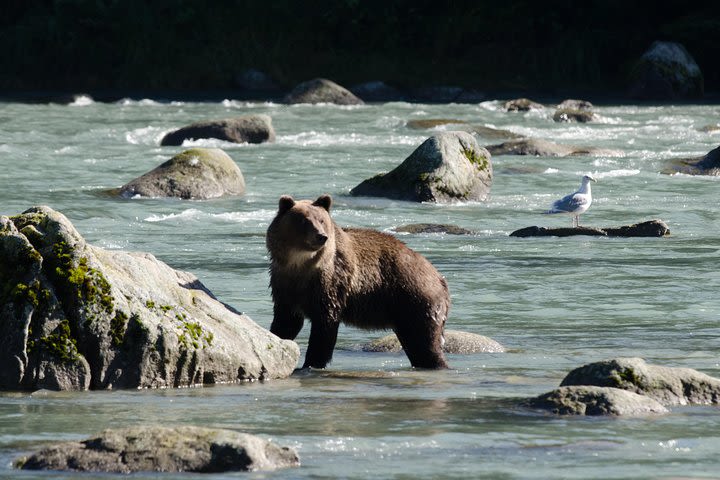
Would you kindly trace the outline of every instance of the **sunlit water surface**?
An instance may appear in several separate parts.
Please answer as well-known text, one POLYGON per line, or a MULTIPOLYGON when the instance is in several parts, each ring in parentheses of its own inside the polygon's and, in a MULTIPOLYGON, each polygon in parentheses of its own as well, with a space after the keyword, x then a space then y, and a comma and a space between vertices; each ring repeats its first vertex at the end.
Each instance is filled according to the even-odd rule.
MULTIPOLYGON (((665 416, 632 418, 558 418, 522 409, 520 400, 554 389, 567 371, 585 363, 618 356, 640 356, 653 363, 694 368, 720 377, 720 277, 718 270, 720 240, 719 178, 659 174, 668 158, 702 155, 720 144, 720 135, 698 131, 700 127, 718 122, 718 106, 596 106, 600 121, 586 124, 553 123, 552 112, 504 113, 498 101, 471 105, 424 105, 400 103, 354 107, 282 105, 233 101, 202 103, 127 100, 111 104, 82 101, 70 106, 0 103, 0 214, 13 215, 43 203, 63 212, 89 242, 102 248, 150 252, 173 267, 193 272, 220 298, 269 328, 272 313, 264 235, 282 193, 309 199, 328 192, 335 198, 334 216, 339 225, 370 227, 390 232, 404 224, 426 222, 454 224, 475 231, 475 235, 397 234, 410 246, 428 257, 448 280, 453 304, 447 327, 487 335, 507 346, 508 353, 450 356, 451 371, 412 371, 404 354, 363 353, 358 347, 382 334, 342 327, 333 363, 327 370, 298 374, 286 380, 178 390, 0 394, 0 477, 57 478, 57 474, 11 471, 12 460, 48 442, 82 439, 108 427, 137 424, 196 425, 228 428, 256 434, 298 449, 303 467, 250 478, 648 478, 709 477, 720 475, 720 410, 716 407, 677 407, 665 416), (568 144, 620 150, 619 156, 549 158, 497 156, 491 198, 488 202, 432 205, 347 196, 350 189, 364 179, 395 167, 433 132, 407 128, 408 119, 451 118, 568 144), (224 118, 249 113, 271 114, 278 139, 273 144, 237 145, 211 139, 185 144, 223 148, 241 167, 249 190, 244 197, 202 201, 109 198, 104 192, 150 170, 183 149, 158 145, 169 130, 200 120, 224 118), (577 189, 581 175, 590 171, 599 182, 593 185, 594 205, 580 220, 587 226, 619 226, 657 218, 667 222, 673 235, 660 239, 583 238, 511 239, 510 232, 529 225, 570 226, 570 217, 541 215, 553 200, 577 189)), ((203 479, 246 477, 240 474, 203 475, 203 479)), ((308 327, 298 340, 304 355, 308 327)), ((175 478, 170 475, 150 474, 132 478, 175 478)), ((479 138, 481 146, 499 141, 479 138)))

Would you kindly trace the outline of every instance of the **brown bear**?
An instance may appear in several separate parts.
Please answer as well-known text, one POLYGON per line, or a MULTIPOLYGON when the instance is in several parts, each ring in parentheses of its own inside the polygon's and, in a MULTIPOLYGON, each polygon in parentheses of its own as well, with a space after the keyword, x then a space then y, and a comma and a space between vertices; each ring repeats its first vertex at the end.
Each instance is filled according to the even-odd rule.
POLYGON ((391 235, 369 229, 339 228, 329 215, 332 199, 328 194, 314 200, 295 200, 289 196, 280 197, 278 213, 267 230, 266 244, 270 255, 270 284, 274 306, 274 316, 270 331, 283 339, 295 339, 307 317, 312 323, 304 367, 323 368, 331 361, 340 322, 365 329, 393 329, 413 367, 435 369, 448 368, 442 349, 444 328, 450 305, 450 299, 446 281, 428 260, 391 235))

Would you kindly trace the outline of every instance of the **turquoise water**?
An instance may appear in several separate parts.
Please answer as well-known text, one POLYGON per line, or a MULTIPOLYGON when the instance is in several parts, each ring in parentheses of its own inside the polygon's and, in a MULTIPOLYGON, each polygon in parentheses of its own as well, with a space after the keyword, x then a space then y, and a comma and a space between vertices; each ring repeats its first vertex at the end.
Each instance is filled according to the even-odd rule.
MULTIPOLYGON (((57 474, 11 471, 11 460, 47 442, 82 439, 108 427, 133 424, 200 425, 229 428, 256 434, 298 449, 303 467, 251 478, 642 478, 716 478, 720 469, 720 412, 717 407, 676 407, 666 416, 625 418, 558 418, 519 408, 520 400, 554 389, 570 368, 616 356, 639 356, 659 365, 691 367, 720 378, 720 275, 717 268, 720 248, 719 178, 659 174, 668 158, 701 155, 718 146, 720 135, 697 130, 720 119, 719 106, 596 106, 600 121, 587 124, 556 124, 550 110, 525 114, 503 112, 498 101, 469 105, 430 105, 399 103, 356 107, 283 105, 234 101, 205 103, 128 100, 110 104, 81 101, 71 106, 0 103, 0 214, 11 216, 41 203, 63 212, 90 243, 104 248, 150 252, 173 267, 193 272, 220 298, 268 328, 272 318, 264 235, 282 193, 308 199, 329 192, 335 199, 333 214, 339 225, 372 227, 385 231, 413 222, 451 223, 478 232, 470 236, 397 234, 410 246, 427 256, 448 279, 453 303, 447 327, 490 336, 509 348, 507 353, 449 356, 450 372, 412 371, 404 354, 363 353, 359 346, 383 334, 342 327, 333 362, 328 369, 263 383, 158 391, 0 393, 0 477, 57 478, 57 474), (567 144, 617 149, 617 156, 551 158, 494 156, 495 178, 489 202, 438 206, 348 196, 348 191, 364 179, 395 167, 433 132, 407 128, 408 119, 452 118, 567 144), (249 191, 245 197, 200 201, 164 199, 116 199, 104 194, 172 157, 183 148, 158 146, 163 133, 195 121, 251 113, 270 114, 278 137, 274 144, 238 145, 207 139, 185 145, 221 147, 239 164, 249 191), (673 235, 658 240, 584 237, 529 239, 509 238, 511 231, 528 226, 570 226, 570 217, 540 215, 557 198, 575 190, 588 171, 599 181, 593 185, 594 204, 581 219, 581 225, 619 226, 657 218, 667 222, 673 235)), ((304 356, 308 327, 297 338, 304 356)), ((202 478, 234 478, 248 475, 202 475, 202 478)), ((167 475, 141 475, 132 478, 175 478, 167 475)), ((481 146, 499 142, 478 137, 481 146)))

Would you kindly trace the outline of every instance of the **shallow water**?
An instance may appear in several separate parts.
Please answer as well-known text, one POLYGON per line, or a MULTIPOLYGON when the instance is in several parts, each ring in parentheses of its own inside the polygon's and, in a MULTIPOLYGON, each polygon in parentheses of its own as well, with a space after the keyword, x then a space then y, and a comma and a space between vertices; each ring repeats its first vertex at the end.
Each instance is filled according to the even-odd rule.
MULTIPOLYGON (((718 269, 720 210, 717 194, 720 178, 658 174, 668 158, 702 155, 720 144, 720 134, 701 133, 698 128, 718 122, 719 106, 595 106, 601 121, 588 124, 556 124, 552 112, 502 113, 499 101, 470 105, 425 105, 401 103, 355 107, 282 105, 233 101, 202 103, 127 100, 112 104, 81 102, 71 106, 0 103, 0 214, 13 215, 43 203, 63 212, 90 243, 104 248, 150 252, 173 267, 193 272, 220 298, 269 328, 272 312, 263 235, 282 193, 309 199, 328 192, 335 198, 334 217, 342 226, 366 226, 386 231, 413 222, 451 223, 478 232, 471 236, 397 234, 407 244, 427 256, 448 279, 453 305, 447 327, 487 335, 507 346, 509 352, 448 357, 453 369, 445 372, 412 371, 404 354, 362 353, 358 347, 382 334, 342 327, 333 363, 328 369, 263 383, 154 391, 0 393, 0 477, 57 478, 57 474, 10 471, 13 459, 47 442, 82 439, 107 427, 135 424, 204 425, 252 432, 298 449, 303 467, 271 474, 279 478, 660 478, 717 476, 720 469, 720 412, 717 407, 675 407, 668 416, 631 418, 555 418, 519 408, 520 400, 554 389, 569 369, 613 356, 640 356, 653 363, 694 368, 720 377, 720 275, 718 269), (347 196, 347 192, 365 178, 395 167, 433 132, 408 129, 406 121, 427 118, 452 118, 563 143, 619 150, 619 156, 549 158, 494 156, 495 178, 489 202, 437 206, 347 196), (222 147, 239 165, 247 182, 247 196, 204 201, 111 198, 104 193, 157 166, 183 148, 158 146, 163 134, 184 124, 250 113, 271 114, 278 138, 274 144, 238 145, 208 139, 185 145, 222 147), (509 232, 529 225, 570 226, 569 216, 541 216, 553 200, 575 190, 587 171, 595 177, 593 206, 581 219, 582 225, 617 226, 658 218, 667 222, 673 235, 663 239, 581 238, 510 239, 509 232)), ((236 478, 241 474, 202 475, 202 478, 236 478)), ((309 328, 297 339, 304 353, 309 328)), ((174 478, 168 475, 141 475, 132 478, 174 478)), ((479 138, 481 146, 499 141, 479 138)))

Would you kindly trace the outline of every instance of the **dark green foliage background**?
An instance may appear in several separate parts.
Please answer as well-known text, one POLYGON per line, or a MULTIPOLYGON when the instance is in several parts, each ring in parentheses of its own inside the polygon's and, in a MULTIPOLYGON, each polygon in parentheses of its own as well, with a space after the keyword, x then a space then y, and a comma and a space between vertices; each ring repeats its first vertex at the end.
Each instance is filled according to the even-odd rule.
POLYGON ((706 91, 718 90, 720 83, 720 19, 718 2, 595 0, 516 1, 344 0, 44 0, 4 0, 0 12, 0 42, 2 46, 0 88, 6 91, 49 89, 62 90, 133 89, 192 91, 234 88, 237 74, 248 67, 267 72, 286 88, 319 75, 347 85, 378 79, 400 87, 455 85, 483 90, 538 90, 569 89, 610 92, 624 90, 631 65, 655 40, 681 41, 704 70, 706 91))

